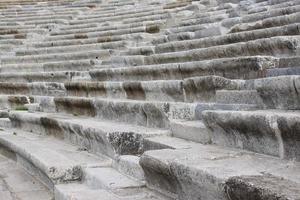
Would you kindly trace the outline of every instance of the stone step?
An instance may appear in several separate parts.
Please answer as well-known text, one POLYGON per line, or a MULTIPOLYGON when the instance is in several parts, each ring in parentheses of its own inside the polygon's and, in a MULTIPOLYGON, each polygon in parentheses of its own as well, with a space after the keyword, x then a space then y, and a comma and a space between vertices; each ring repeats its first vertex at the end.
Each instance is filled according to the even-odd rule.
POLYGON ((190 149, 194 144, 195 146, 195 142, 190 141, 174 137, 166 136, 155 136, 157 137, 146 138, 144 142, 145 142, 144 144, 145 152, 153 150, 164 149, 190 149))
POLYGON ((23 168, 13 161, 2 155, 0 155, 0 159, 1 179, 0 181, 1 187, 0 195, 2 200, 10 200, 16 198, 21 200, 32 199, 38 199, 49 200, 53 199, 53 196, 49 190, 37 179, 24 170, 23 168))
POLYGON ((118 30, 104 31, 87 33, 83 34, 76 34, 64 35, 60 36, 60 35, 55 36, 51 36, 46 39, 49 41, 69 40, 88 38, 92 38, 108 36, 121 35, 136 33, 146 32, 147 33, 154 33, 159 32, 160 28, 158 25, 150 25, 146 26, 143 26, 131 28, 124 29, 118 30))
POLYGON ((38 55, 45 54, 65 53, 71 52, 86 51, 96 50, 111 49, 120 49, 125 48, 127 43, 124 41, 117 41, 115 42, 109 42, 97 44, 88 44, 76 45, 68 46, 39 48, 35 48, 23 50, 17 50, 16 52, 16 56, 38 55))
POLYGON ((79 71, 60 71, 56 72, 44 72, 14 73, 4 73, 0 74, 0 78, 1 82, 52 82, 66 82, 74 80, 82 79, 87 80, 91 80, 91 78, 88 72, 84 71, 83 72, 79 71))
MULTIPOLYGON (((115 16, 124 15, 133 14, 133 10, 131 10, 124 8, 126 9, 118 9, 117 11, 113 12, 105 12, 107 13, 101 12, 104 14, 99 14, 98 12, 94 12, 83 16, 79 16, 78 18, 79 20, 88 19, 96 18, 107 17, 111 17, 115 16)), ((134 13, 144 13, 155 12, 154 9, 159 7, 157 6, 151 6, 143 7, 141 4, 140 7, 134 9, 134 13)), ((155 11, 158 13, 162 13, 164 11, 155 11)))
POLYGON ((23 39, 25 38, 20 38, 10 39, 2 40, 0 35, 0 44, 3 45, 9 45, 13 47, 17 45, 21 45, 24 44, 23 39))
POLYGON ((173 34, 178 34, 186 32, 194 32, 195 34, 199 31, 203 31, 207 30, 209 31, 214 30, 217 32, 214 34, 218 35, 222 33, 226 33, 227 31, 225 26, 221 26, 222 20, 224 20, 228 18, 228 14, 221 14, 223 15, 211 16, 206 16, 204 17, 181 20, 181 22, 177 24, 175 24, 169 28, 166 29, 165 33, 166 35, 173 34))
POLYGON ((41 63, 30 63, 6 64, 2 66, 1 65, 0 72, 3 74, 14 74, 26 73, 30 73, 45 72, 54 73, 62 71, 68 71, 68 73, 72 71, 88 71, 94 69, 104 68, 107 66, 101 65, 99 66, 101 62, 101 60, 94 58, 90 59, 70 60, 68 60, 41 63), (99 67, 97 67, 98 64, 99 67))
POLYGON ((67 27, 63 28, 61 28, 51 33, 50 35, 54 36, 59 35, 64 35, 79 34, 94 32, 110 31, 117 30, 132 28, 136 27, 140 27, 144 25, 143 23, 130 24, 118 25, 99 26, 97 24, 89 23, 91 25, 82 26, 84 25, 69 25, 67 29, 67 27))
POLYGON ((0 127, 3 127, 1 128, 0 129, 0 130, 4 130, 2 128, 8 129, 12 127, 12 126, 11 122, 9 118, 0 118, 0 127))
POLYGON ((17 112, 10 112, 10 118, 13 127, 49 137, 53 137, 64 140, 73 144, 78 145, 81 149, 85 149, 98 155, 106 155, 112 158, 114 158, 120 155, 139 155, 144 151, 143 147, 143 143, 144 138, 165 135, 170 135, 170 131, 160 129, 148 128, 141 126, 135 126, 118 122, 99 120, 91 118, 59 114, 17 112))
POLYGON ((15 13, 9 12, 2 12, 2 16, 9 20, 14 19, 14 20, 23 19, 28 17, 31 18, 35 16, 47 17, 51 17, 56 15, 60 16, 61 15, 66 16, 64 15, 74 16, 72 15, 77 15, 81 12, 78 11, 82 11, 85 9, 81 9, 71 10, 67 8, 65 8, 65 12, 62 11, 62 8, 56 7, 57 10, 53 10, 53 8, 49 8, 48 6, 48 10, 33 12, 33 11, 30 13, 27 12, 27 13, 23 11, 24 12, 18 12, 16 11, 15 13))
POLYGON ((128 41, 126 42, 138 40, 137 38, 143 38, 145 39, 150 38, 151 40, 151 34, 149 33, 142 32, 138 32, 136 33, 132 33, 119 35, 107 36, 101 36, 93 38, 88 38, 83 35, 84 36, 77 36, 80 38, 74 39, 63 40, 53 41, 45 41, 36 43, 32 43, 32 46, 36 48, 51 47, 67 46, 78 45, 91 44, 95 44, 99 43, 103 44, 107 43, 107 45, 111 45, 110 43, 126 41, 128 41))
POLYGON ((23 105, 30 103, 30 100, 28 96, 22 95, 18 95, 19 94, 15 95, 0 95, 0 108, 1 110, 5 109, 22 110, 26 110, 25 106, 23 105))
POLYGON ((39 20, 37 19, 33 21, 24 22, 25 25, 37 25, 35 26, 39 25, 54 24, 69 24, 68 21, 69 20, 63 19, 43 19, 39 20))
POLYGON ((0 35, 0 39, 3 40, 7 40, 22 39, 27 39, 28 34, 26 33, 21 33, 19 34, 14 34, 4 35, 0 35))
MULTIPOLYGON (((205 103, 193 103, 171 102, 144 101, 115 99, 89 98, 67 97, 56 97, 53 99, 56 112, 71 114, 79 116, 85 116, 96 117, 100 119, 117 121, 137 125, 156 128, 161 128, 165 129, 170 127, 170 120, 178 119, 185 120, 197 120, 202 119, 202 111, 207 110, 223 109, 224 110, 250 110, 257 109, 257 105, 241 104, 227 104, 205 103)), ((47 108, 50 105, 46 105, 47 108)))
POLYGON ((292 5, 290 6, 277 8, 266 11, 267 12, 256 13, 244 16, 241 18, 241 22, 244 23, 254 22, 260 20, 261 20, 272 17, 280 16, 284 15, 281 13, 283 13, 286 15, 296 13, 300 11, 300 5, 292 5))
POLYGON ((4 29, 0 28, 0 34, 1 36, 8 35, 19 34, 36 33, 46 33, 46 30, 45 29, 37 28, 28 28, 16 29, 8 28, 4 29))
POLYGON ((167 197, 161 195, 148 190, 147 189, 138 191, 138 190, 134 191, 130 191, 130 187, 127 193, 123 194, 114 194, 108 191, 103 189, 95 190, 88 188, 86 185, 82 184, 65 184, 63 185, 56 185, 55 188, 55 200, 68 200, 74 198, 72 199, 81 200, 93 200, 97 199, 106 200, 172 200, 167 197))
POLYGON ((145 184, 128 177, 120 173, 116 170, 110 167, 102 167, 100 168, 91 168, 85 169, 84 174, 85 174, 84 181, 84 182, 89 188, 94 189, 105 189, 114 192, 120 192, 120 190, 125 190, 128 188, 135 189, 139 189, 145 186, 145 184))
POLYGON ((300 76, 281 76, 262 79, 258 79, 254 81, 254 87, 258 92, 258 93, 266 106, 271 109, 278 109, 299 110, 300 108, 300 93, 299 95, 300 87, 300 76))
POLYGON ((281 76, 296 75, 300 75, 300 67, 298 66, 294 66, 296 67, 291 67, 276 69, 269 69, 267 70, 266 77, 274 77, 281 76))
POLYGON ((153 45, 157 45, 169 42, 178 41, 186 40, 190 40, 195 38, 195 33, 193 32, 187 31, 189 32, 175 33, 171 33, 167 35, 163 35, 158 37, 155 37, 152 42, 153 45))
POLYGON ((282 36, 264 39, 260 39, 247 42, 236 43, 227 45, 216 46, 205 48, 195 49, 177 52, 164 53, 160 54, 155 54, 148 56, 112 56, 109 62, 104 64, 110 64, 116 67, 130 66, 143 65, 150 65, 170 63, 181 63, 185 62, 205 60, 214 59, 235 57, 242 56, 256 56, 260 55, 265 56, 276 56, 280 57, 289 56, 298 56, 297 42, 298 43, 299 36, 290 36, 288 37, 282 36))
POLYGON ((145 180, 143 169, 141 167, 139 163, 140 158, 139 156, 129 155, 123 155, 116 157, 113 163, 113 168, 115 169, 122 174, 123 174, 141 182, 144 182, 145 180))
POLYGON ((176 199, 188 199, 193 200, 200 199, 238 199, 247 200, 252 199, 261 200, 269 198, 274 199, 278 197, 289 199, 297 199, 300 195, 299 189, 300 179, 300 165, 298 162, 288 163, 284 160, 240 150, 235 150, 209 145, 194 144, 190 149, 178 149, 174 150, 170 149, 147 151, 142 157, 140 162, 144 170, 148 187, 164 193, 176 199))
POLYGON ((169 17, 168 13, 164 13, 160 14, 156 14, 155 11, 152 11, 152 12, 137 14, 134 13, 130 15, 125 16, 107 17, 103 17, 93 19, 75 20, 71 20, 70 23, 71 25, 75 25, 87 23, 102 23, 108 21, 106 20, 113 21, 123 21, 124 24, 132 23, 137 22, 146 21, 150 21, 160 19, 164 19, 169 17))
MULTIPOLYGON (((155 80, 182 79, 191 77, 196 76, 201 76, 214 75, 232 79, 251 79, 260 77, 264 77, 264 73, 265 69, 278 67, 278 61, 275 57, 261 56, 255 56, 251 57, 225 58, 220 59, 216 59, 204 61, 198 61, 182 63, 163 64, 159 64, 144 66, 126 67, 122 67, 107 69, 92 70, 89 72, 91 76, 92 80, 103 81, 117 81, 140 80, 155 80)), ((0 79, 2 83, 1 77, 0 75, 0 79)))
POLYGON ((226 104, 235 104, 233 103, 242 104, 252 104, 260 106, 258 107, 263 107, 264 105, 264 104, 260 96, 256 90, 217 90, 216 93, 216 102, 226 104))
POLYGON ((87 152, 78 150, 78 147, 65 143, 57 139, 50 137, 33 134, 19 130, 12 130, 5 130, 0 136, 0 142, 2 151, 11 152, 11 156, 16 159, 16 161, 32 173, 39 176, 38 178, 43 182, 51 189, 53 189, 55 184, 62 183, 66 183, 72 181, 78 181, 82 179, 83 169, 87 167, 98 167, 111 165, 111 160, 103 156, 98 155, 98 157, 87 152))
POLYGON ((289 35, 297 35, 299 34, 298 30, 299 24, 292 24, 290 25, 282 26, 263 29, 257 30, 234 33, 219 36, 211 37, 212 36, 206 38, 189 40, 190 41, 185 41, 171 42, 157 45, 155 48, 155 52, 158 53, 173 52, 193 49, 210 47, 213 46, 229 44, 254 40, 258 39, 278 36, 289 35))
MULTIPOLYGON (((242 87, 244 81, 226 79, 221 77, 213 76, 205 76, 201 77, 193 77, 188 79, 180 80, 145 81, 107 82, 76 82, 64 83, 65 93, 70 96, 93 97, 113 98, 122 99, 128 99, 152 101, 188 102, 215 102, 215 91, 220 88, 235 89, 242 87)), ((30 93, 37 95, 45 95, 45 93, 30 93)))
POLYGON ((83 82, 83 81, 59 83, 54 82, 12 83, 0 82, 0 94, 7 94, 12 95, 17 94, 28 95, 51 96, 64 96, 91 97, 126 99, 153 101, 187 102, 216 102, 216 90, 225 89, 235 90, 244 88, 245 81, 239 80, 232 80, 216 76, 204 76, 202 77, 193 77, 182 80, 171 80, 149 81, 134 81, 116 82, 112 81, 104 82, 83 82))
POLYGON ((210 143, 211 142, 211 138, 210 134, 205 126, 202 121, 199 120, 191 121, 173 120, 175 121, 172 121, 170 127, 171 125, 172 136, 177 138, 181 138, 187 140, 204 144, 210 143))
POLYGON ((256 152, 293 160, 294 159, 300 161, 299 135, 297 133, 299 130, 300 116, 298 111, 261 110, 257 111, 204 111, 203 114, 204 121, 206 125, 212 132, 212 142, 219 145, 240 148, 250 150, 256 152))
POLYGON ((267 18, 265 19, 250 23, 240 23, 233 26, 229 32, 233 32, 231 33, 237 32, 248 31, 260 29, 269 28, 278 26, 282 26, 299 22, 300 13, 298 12, 295 13, 279 16, 267 18))
POLYGON ((45 16, 37 14, 37 15, 30 17, 31 16, 23 17, 25 16, 13 18, 7 18, 7 17, 1 21, 6 22, 26 22, 24 23, 35 21, 38 19, 39 20, 43 20, 47 19, 46 20, 50 18, 53 19, 60 19, 71 20, 73 17, 70 15, 64 15, 56 14, 45 16))
POLYGON ((58 53, 39 55, 35 55, 31 56, 31 55, 26 56, 10 57, 2 57, 1 62, 2 65, 8 64, 27 63, 40 63, 60 61, 69 60, 93 59, 97 59, 101 60, 106 58, 110 56, 111 54, 112 53, 108 50, 92 50, 90 51, 86 51, 70 53, 58 53))
POLYGON ((155 15, 161 15, 166 13, 166 11, 160 9, 159 6, 153 7, 149 6, 149 8, 140 10, 136 10, 135 8, 134 13, 132 9, 129 9, 131 8, 125 10, 114 12, 107 13, 99 15, 100 14, 92 15, 88 15, 81 17, 79 17, 75 20, 71 21, 71 25, 76 24, 80 24, 84 22, 89 23, 99 23, 107 21, 115 21, 133 18, 138 18, 155 15))

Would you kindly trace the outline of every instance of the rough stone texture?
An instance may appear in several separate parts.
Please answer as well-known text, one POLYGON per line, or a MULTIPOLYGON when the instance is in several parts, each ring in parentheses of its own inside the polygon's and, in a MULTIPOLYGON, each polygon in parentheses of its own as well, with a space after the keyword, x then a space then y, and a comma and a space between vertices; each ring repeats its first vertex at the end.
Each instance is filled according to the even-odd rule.
POLYGON ((298 111, 293 112, 281 111, 273 111, 271 110, 267 111, 260 110, 262 111, 238 111, 234 112, 228 111, 204 111, 204 120, 207 126, 212 132, 212 139, 213 143, 221 145, 241 148, 250 150, 261 153, 277 156, 282 158, 299 160, 299 136, 298 132, 300 116, 298 111))
MULTIPOLYGON (((290 199, 298 199, 299 195, 299 176, 297 175, 299 168, 297 163, 291 165, 278 159, 266 156, 252 154, 252 153, 221 148, 213 146, 204 146, 197 144, 188 149, 148 151, 142 157, 140 162, 144 170, 148 186, 165 193, 169 192, 170 196, 181 199, 211 199, 215 200, 220 199, 228 200, 230 197, 234 198, 236 196, 228 196, 228 191, 234 191, 233 194, 241 194, 239 190, 245 189, 243 195, 248 193, 254 195, 253 190, 267 191, 271 187, 272 181, 266 179, 264 180, 265 174, 269 174, 280 179, 277 186, 272 188, 270 194, 272 194, 272 189, 276 194, 269 199, 275 199, 278 197, 294 196, 290 199), (249 179, 242 177, 244 176, 253 177, 254 181, 259 184, 251 184, 252 187, 242 187, 249 184, 249 179), (284 178, 291 180, 289 181, 283 181, 284 178), (240 179, 240 183, 234 181, 240 179), (267 184, 263 184, 265 180, 267 184), (241 184, 237 187, 235 186, 241 184)), ((264 193, 263 199, 269 195, 264 193)), ((247 199, 247 197, 241 196, 241 199, 247 199)))
POLYGON ((226 182, 226 187, 228 188, 227 192, 230 199, 235 200, 241 200, 245 199, 250 200, 277 199, 298 199, 299 197, 298 193, 299 189, 299 184, 286 180, 282 178, 275 177, 271 175, 266 174, 261 176, 250 176, 234 177, 230 179, 226 182), (278 195, 276 191, 280 190, 282 194, 278 195), (258 188, 254 188, 253 186, 254 185, 258 188))
POLYGON ((278 109, 299 110, 300 108, 300 76, 279 76, 281 77, 272 78, 257 80, 255 82, 255 87, 258 92, 260 95, 265 105, 269 108, 273 109, 277 108, 278 109))
POLYGON ((0 158, 0 167, 1 171, 0 176, 0 200, 12 200, 16 199, 25 200, 52 200, 53 196, 49 190, 36 178, 32 176, 13 161, 1 155, 0 158))
MULTIPOLYGON (((300 53, 299 48, 300 34, 300 0, 72 0, 0 0, 0 153, 12 159, 12 163, 25 169, 18 172, 16 177, 27 177, 25 170, 44 183, 50 192, 50 196, 43 196, 47 190, 18 194, 19 199, 34 199, 45 200, 52 195, 55 200, 86 200, 90 199, 113 200, 129 199, 134 200, 203 200, 277 200, 281 199, 300 200, 299 182, 300 144, 299 131, 300 53)), ((18 182, 2 192, 1 183, 6 177, 0 177, 0 198, 10 199, 14 187, 20 187, 18 182)), ((14 175, 5 172, 9 178, 14 175)))

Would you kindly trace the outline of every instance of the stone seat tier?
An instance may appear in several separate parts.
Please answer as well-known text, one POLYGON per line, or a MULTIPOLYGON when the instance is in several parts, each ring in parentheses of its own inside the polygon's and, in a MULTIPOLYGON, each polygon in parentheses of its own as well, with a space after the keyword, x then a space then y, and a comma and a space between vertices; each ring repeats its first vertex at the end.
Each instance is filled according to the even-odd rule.
POLYGON ((0 137, 1 150, 10 152, 10 157, 14 156, 17 162, 30 170, 51 189, 55 191, 55 199, 65 199, 70 195, 74 198, 70 193, 64 190, 68 188, 76 195, 76 188, 84 194, 90 194, 90 192, 98 193, 102 191, 102 195, 110 197, 109 199, 164 199, 164 197, 144 188, 144 183, 128 177, 124 175, 112 168, 112 160, 104 156, 98 155, 96 156, 85 151, 83 147, 71 145, 63 141, 49 136, 37 135, 24 131, 11 129, 7 129, 0 137), (44 146, 43 151, 36 151, 44 146), (82 183, 69 183, 82 181, 82 183), (71 189, 70 187, 79 186, 71 189))
POLYGON ((114 194, 104 189, 99 189, 97 190, 88 188, 87 186, 80 184, 69 184, 65 185, 57 185, 55 188, 55 199, 58 200, 68 200, 71 198, 76 198, 76 200, 92 200, 99 199, 100 196, 102 200, 172 200, 167 197, 163 196, 162 196, 153 192, 141 189, 135 191, 135 193, 134 193, 130 191, 126 195, 122 195, 114 194))
POLYGON ((299 108, 299 96, 297 91, 299 90, 299 76, 283 76, 252 80, 232 80, 216 76, 191 77, 183 80, 154 81, 100 82, 72 82, 60 83, 50 82, 46 83, 42 82, 26 83, 0 83, 1 88, 0 93, 9 95, 1 95, 1 106, 8 107, 15 107, 10 103, 17 103, 17 106, 29 103, 26 99, 26 96, 51 96, 58 97, 62 96, 85 97, 94 97, 141 100, 147 101, 190 102, 215 102, 223 104, 253 104, 267 108, 288 109, 294 110, 299 108), (20 97, 24 98, 24 101, 16 100, 21 98, 16 98, 18 94, 22 94, 20 97))
POLYGON ((35 21, 36 21, 38 17, 38 21, 39 20, 46 20, 50 18, 53 19, 60 19, 71 20, 73 17, 70 15, 63 15, 57 14, 42 16, 44 15, 39 16, 38 13, 36 16, 30 17, 29 16, 27 17, 10 18, 5 18, 0 20, 3 22, 26 22, 24 23, 35 21))
POLYGON ((253 104, 257 105, 262 108, 266 107, 264 104, 262 99, 257 90, 254 90, 249 89, 245 90, 217 90, 215 95, 216 101, 217 103, 230 104, 236 103, 249 104, 253 104))
MULTIPOLYGON (((278 63, 278 58, 267 56, 254 56, 252 57, 226 58, 222 59, 209 60, 193 62, 164 64, 142 66, 134 66, 118 68, 109 68, 104 65, 104 68, 95 69, 88 72, 84 71, 35 72, 29 73, 20 72, 18 73, 4 73, 0 74, 0 82, 63 82, 80 80, 93 81, 122 81, 137 80, 141 81, 150 80, 164 80, 177 79, 181 80, 189 77, 215 75, 233 79, 249 79, 261 77, 265 77, 265 69, 272 68, 281 67, 278 63)), ((58 68, 65 65, 70 66, 75 65, 80 66, 80 62, 76 63, 76 62, 67 63, 50 63, 41 65, 48 71, 53 67, 58 68)), ((287 57, 283 63, 282 61, 282 65, 290 61, 287 57)), ((87 61, 81 61, 84 66, 87 61)), ((298 60, 293 57, 292 60, 298 60)))
MULTIPOLYGON (((56 97, 53 99, 54 105, 49 104, 55 108, 57 112, 94 117, 101 119, 105 119, 115 121, 119 121, 131 124, 134 124, 148 127, 167 128, 170 126, 170 121, 174 119, 182 119, 193 120, 202 119, 202 111, 210 109, 215 110, 215 109, 232 110, 249 110, 258 109, 257 105, 241 104, 232 104, 200 103, 167 102, 169 101, 148 101, 120 99, 111 100, 111 99, 92 98, 74 97, 56 97)), ((42 104, 42 109, 48 109, 49 105, 44 108, 42 104)))
POLYGON ((272 9, 277 8, 281 6, 284 7, 292 5, 291 3, 292 1, 291 2, 287 2, 280 4, 273 5, 273 6, 268 4, 267 2, 263 2, 257 3, 248 7, 246 10, 247 10, 247 14, 261 13, 262 12, 268 11, 268 9, 272 8, 274 8, 272 9))
POLYGON ((147 186, 161 192, 168 194, 174 198, 195 200, 200 198, 205 199, 217 199, 224 200, 228 199, 251 200, 256 200, 275 199, 278 197, 285 199, 297 199, 300 195, 299 186, 300 182, 299 171, 300 167, 298 162, 291 163, 277 158, 234 149, 230 149, 209 145, 194 144, 188 149, 179 149, 173 150, 169 149, 150 151, 146 152, 141 158, 140 163, 144 169, 147 182, 147 186))
POLYGON ((162 44, 155 45, 155 52, 158 53, 173 52, 194 49, 201 48, 205 48, 213 46, 223 45, 249 41, 254 40, 265 38, 288 35, 300 35, 298 30, 299 24, 290 24, 292 25, 281 26, 279 27, 262 29, 258 30, 248 31, 237 33, 228 34, 220 36, 201 38, 203 39, 194 39, 187 41, 170 42, 162 44))
POLYGON ((118 122, 113 122, 105 120, 99 120, 91 118, 60 114, 32 113, 17 111, 13 111, 9 113, 9 117, 12 123, 12 127, 37 134, 47 136, 54 137, 60 140, 64 140, 96 154, 108 156, 115 159, 119 155, 140 155, 145 150, 144 147, 145 143, 144 139, 149 137, 170 135, 170 131, 168 130, 157 129, 131 125, 118 122))
POLYGON ((80 14, 79 13, 79 11, 86 11, 85 9, 81 9, 71 10, 65 7, 64 6, 65 11, 64 13, 62 8, 61 10, 59 7, 55 9, 51 8, 49 8, 43 12, 39 11, 35 12, 34 11, 26 13, 13 12, 11 13, 2 12, 2 17, 0 17, 1 18, 5 18, 9 20, 13 20, 12 19, 16 20, 25 18, 29 17, 30 18, 38 15, 39 16, 46 17, 46 16, 50 17, 55 15, 56 13, 58 16, 62 15, 66 15, 71 16, 80 14))
POLYGON ((80 45, 91 44, 95 44, 100 43, 106 45, 103 43, 107 43, 108 47, 111 43, 126 41, 128 42, 131 40, 135 41, 139 38, 145 38, 151 36, 149 33, 139 32, 138 33, 134 33, 121 35, 109 36, 103 36, 92 38, 87 38, 83 36, 82 38, 72 39, 68 40, 50 41, 46 41, 34 43, 31 45, 35 48, 48 48, 52 47, 69 46, 80 45))
POLYGON ((228 146, 245 149, 260 153, 267 154, 287 159, 291 159, 300 160, 299 130, 300 116, 298 111, 263 110, 258 111, 204 111, 203 114, 204 121, 208 128, 212 130, 212 142, 222 146, 228 146))
POLYGON ((183 80, 142 81, 106 82, 72 82, 58 83, 52 82, 44 83, 46 82, 23 83, 0 83, 0 94, 19 94, 28 95, 51 96, 67 96, 90 97, 112 98, 125 99, 164 101, 209 102, 215 101, 215 96, 216 90, 224 89, 235 90, 241 89, 244 83, 243 81, 233 80, 215 76, 205 76, 201 77, 194 77, 183 80))
POLYGON ((154 33, 159 32, 159 28, 160 29, 158 25, 151 25, 151 24, 147 26, 134 27, 132 28, 127 28, 118 30, 104 31, 94 32, 83 34, 77 34, 63 35, 51 36, 47 38, 47 41, 52 41, 67 40, 78 39, 91 38, 108 36, 121 35, 136 33, 143 32, 150 33, 154 33))
POLYGON ((6 29, 1 29, 0 27, 0 34, 2 39, 6 38, 9 39, 8 37, 9 35, 26 34, 30 32, 31 33, 41 33, 46 32, 46 30, 38 28, 32 29, 33 28, 26 29, 28 28, 24 28, 17 30, 19 29, 10 29, 12 28, 6 29))
MULTIPOLYGON (((87 33, 97 32, 106 31, 110 31, 117 30, 128 29, 136 27, 140 27, 145 25, 145 23, 133 23, 135 24, 131 24, 113 25, 114 24, 107 26, 93 26, 93 24, 90 25, 92 26, 85 26, 87 27, 81 26, 68 26, 68 29, 60 29, 54 32, 51 32, 50 35, 54 37, 58 35, 66 35, 77 34, 82 33, 80 34, 87 33), (80 27, 80 29, 76 28, 79 27, 80 27)), ((150 24, 159 24, 159 22, 157 19, 156 21, 150 22, 150 24)))
MULTIPOLYGON (((119 9, 118 10, 114 12, 108 11, 110 12, 101 12, 101 14, 100 15, 98 10, 93 11, 92 13, 88 13, 87 15, 82 16, 78 16, 78 19, 81 20, 95 18, 107 17, 111 17, 120 15, 124 15, 133 14, 133 11, 130 12, 130 10, 132 7, 129 8, 119 9)), ((160 6, 152 6, 146 5, 148 6, 141 6, 137 8, 135 8, 134 13, 138 14, 139 13, 143 13, 154 12, 154 9, 156 9, 160 6)), ((163 13, 162 11, 158 11, 158 13, 163 13)))
POLYGON ((2 199, 11 199, 15 198, 22 199, 37 199, 50 200, 54 198, 50 191, 33 175, 30 174, 20 166, 12 160, 2 155, 0 157, 0 163, 1 175, 2 175, 0 183, 1 183, 1 190, 0 194, 2 199))
MULTIPOLYGON (((71 60, 70 60, 42 63, 32 63, 14 64, 10 64, 4 65, 0 68, 1 73, 26 73, 30 72, 34 73, 39 72, 50 72, 54 73, 59 71, 71 72, 72 71, 88 71, 93 69, 106 68, 110 66, 100 65, 98 64, 101 63, 101 60, 94 58, 91 59, 71 60)), ((54 74, 52 75, 55 76, 54 74)))
POLYGON ((46 54, 65 53, 83 51, 99 50, 99 52, 101 52, 100 50, 109 49, 113 49, 120 50, 125 48, 128 42, 124 41, 116 41, 114 42, 109 42, 94 44, 84 44, 68 46, 52 47, 48 47, 36 48, 21 50, 16 50, 16 56, 22 56, 33 55, 31 56, 37 55, 46 54))
POLYGON ((72 21, 71 19, 70 23, 71 25, 75 25, 89 23, 99 23, 109 21, 117 21, 121 20, 124 21, 125 24, 128 23, 136 22, 141 21, 136 19, 142 19, 142 21, 151 21, 157 19, 161 19, 168 18, 169 16, 168 14, 164 13, 161 14, 157 13, 156 15, 155 11, 152 11, 152 12, 137 14, 133 14, 125 16, 108 17, 99 18, 93 19, 75 20, 72 21), (130 19, 131 18, 133 19, 130 19))
POLYGON ((103 63, 112 65, 116 67, 142 65, 148 65, 170 63, 180 63, 184 62, 205 60, 222 58, 226 58, 242 56, 257 56, 255 55, 284 57, 288 55, 291 56, 297 56, 298 52, 297 48, 298 44, 299 36, 280 36, 278 37, 266 38, 262 39, 254 40, 247 42, 243 42, 225 45, 215 46, 204 48, 187 50, 185 51, 154 54, 147 56, 136 55, 128 56, 112 56, 108 61, 103 63))
POLYGON ((1 63, 3 65, 7 64, 28 63, 40 63, 60 61, 69 60, 93 59, 100 59, 98 60, 104 59, 110 56, 111 55, 111 51, 109 50, 105 50, 101 49, 103 50, 94 50, 74 52, 68 53, 69 52, 63 53, 55 53, 49 54, 35 55, 31 56, 31 55, 12 57, 11 56, 7 57, 2 56, 1 63))
POLYGON ((79 151, 77 147, 63 142, 53 138, 31 134, 20 130, 7 130, 1 134, 0 139, 1 146, 3 150, 10 151, 19 163, 27 163, 28 167, 32 167, 36 174, 40 173, 40 178, 48 187, 53 189, 54 185, 55 184, 73 181, 77 181, 81 180, 83 173, 83 168, 88 167, 93 167, 110 166, 112 161, 108 158, 103 156, 102 157, 91 154, 84 151, 79 151))
POLYGON ((289 76, 284 76, 272 77, 264 79, 259 79, 255 81, 254 82, 254 87, 258 92, 262 99, 264 103, 268 108, 274 109, 278 109, 299 110, 300 108, 300 93, 299 95, 300 87, 300 76, 298 75, 291 76, 293 75, 289 76))
POLYGON ((299 21, 300 13, 298 12, 296 13, 285 15, 280 16, 272 17, 254 22, 250 23, 240 23, 232 27, 230 31, 228 31, 233 33, 236 32, 240 32, 254 30, 268 28, 273 27, 286 25, 296 23, 300 22, 299 21))
POLYGON ((148 9, 142 10, 137 10, 133 12, 130 12, 131 7, 128 10, 111 13, 100 15, 85 15, 84 17, 80 17, 80 16, 74 21, 70 21, 70 24, 78 24, 82 23, 79 21, 84 21, 87 23, 97 23, 105 21, 109 21, 122 20, 132 18, 136 18, 154 15, 159 15, 167 13, 165 12, 167 11, 160 10, 159 7, 152 8, 150 7, 145 7, 148 9))
MULTIPOLYGON (((24 8, 20 10, 16 9, 12 10, 5 10, 1 12, 3 16, 10 18, 21 17, 30 17, 34 16, 38 13, 40 13, 40 9, 42 8, 37 8, 33 7, 30 9, 24 9, 24 8)), ((46 12, 49 12, 61 14, 65 13, 66 14, 76 14, 78 10, 79 11, 88 12, 90 8, 86 7, 82 7, 78 8, 74 7, 58 6, 47 6, 46 12)))

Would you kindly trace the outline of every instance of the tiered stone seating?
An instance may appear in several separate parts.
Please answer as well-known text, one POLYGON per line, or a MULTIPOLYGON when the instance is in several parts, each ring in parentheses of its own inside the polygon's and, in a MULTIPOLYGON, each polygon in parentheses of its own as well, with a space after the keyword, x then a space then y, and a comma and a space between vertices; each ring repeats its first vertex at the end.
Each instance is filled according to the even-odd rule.
MULTIPOLYGON (((22 0, 0 2, 0 153, 12 159, 14 164, 22 166, 40 184, 44 184, 48 190, 44 199, 75 200, 119 200, 123 199, 138 200, 172 199, 189 200, 255 200, 300 199, 300 70, 299 31, 300 1, 296 0, 166 0, 162 1, 128 0, 22 0)), ((26 199, 21 194, 17 193, 19 199, 26 199)))

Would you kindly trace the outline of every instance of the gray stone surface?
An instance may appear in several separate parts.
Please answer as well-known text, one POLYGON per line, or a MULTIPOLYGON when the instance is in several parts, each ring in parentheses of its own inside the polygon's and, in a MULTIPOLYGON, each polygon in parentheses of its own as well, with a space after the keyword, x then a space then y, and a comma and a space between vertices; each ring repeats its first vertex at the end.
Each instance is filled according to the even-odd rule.
MULTIPOLYGON (((236 196, 229 196, 228 190, 237 190, 236 194, 244 189, 243 196, 248 193, 253 194, 250 190, 259 191, 267 191, 270 187, 271 181, 267 184, 263 184, 263 179, 266 173, 278 178, 283 183, 285 178, 287 184, 282 184, 282 187, 273 187, 270 192, 271 198, 275 199, 279 196, 286 198, 295 195, 292 199, 298 199, 299 195, 299 178, 298 173, 299 167, 299 163, 290 163, 274 158, 253 153, 205 145, 196 144, 189 149, 148 151, 142 157, 140 162, 144 170, 148 186, 165 193, 175 198, 196 200, 199 199, 228 200, 236 196), (243 178, 243 176, 253 177, 254 180, 260 184, 251 184, 251 187, 243 187, 243 184, 248 184, 247 178, 243 178), (240 181, 240 185, 236 184, 230 184, 230 180, 235 178, 240 181)), ((263 194, 263 199, 266 199, 268 194, 263 194)), ((245 196, 240 198, 248 199, 245 196)))
POLYGON ((299 200, 299 163, 300 159, 299 132, 299 90, 299 44, 300 0, 292 0, 87 0, 0 0, 0 154, 9 157, 13 166, 22 166, 24 171, 4 171, 5 177, 0 176, 0 199, 33 199, 46 200, 50 197, 59 200, 119 200, 123 199, 138 200, 200 200, 299 200), (37 190, 25 176, 24 170, 45 184, 51 190, 37 190), (1 181, 6 180, 11 187, 1 190, 1 181), (26 179, 24 184, 19 184, 19 177, 26 179), (16 193, 19 198, 12 198, 16 193))
POLYGON ((275 109, 277 109, 299 110, 300 106, 299 104, 300 100, 300 95, 299 93, 300 89, 300 76, 281 76, 277 77, 264 79, 260 79, 255 81, 255 87, 262 99, 264 103, 268 108, 275 109))
POLYGON ((16 163, 14 161, 7 158, 1 155, 0 158, 0 167, 1 171, 0 176, 0 200, 12 200, 16 199, 23 200, 52 200, 53 196, 50 190, 48 190, 46 186, 41 183, 37 178, 32 176, 16 163))
POLYGON ((299 134, 297 134, 299 125, 300 116, 298 111, 287 111, 265 110, 261 110, 257 111, 204 111, 204 121, 209 129, 212 131, 212 142, 219 145, 228 146, 251 150, 257 152, 271 155, 287 159, 292 159, 299 161, 299 134))

